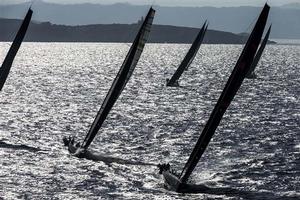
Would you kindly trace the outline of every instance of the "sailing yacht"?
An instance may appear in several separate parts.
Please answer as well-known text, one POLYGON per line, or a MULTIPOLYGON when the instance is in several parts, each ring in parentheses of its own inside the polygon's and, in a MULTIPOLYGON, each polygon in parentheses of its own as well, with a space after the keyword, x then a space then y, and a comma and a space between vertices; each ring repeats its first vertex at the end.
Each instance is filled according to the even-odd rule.
POLYGON ((191 175, 207 147, 217 128, 220 123, 222 118, 241 85, 252 64, 254 57, 259 45, 267 20, 270 8, 267 4, 265 4, 254 27, 242 52, 222 92, 220 97, 211 114, 209 119, 206 124, 192 152, 181 173, 178 175, 172 172, 171 166, 167 164, 160 165, 160 172, 163 176, 165 180, 165 184, 168 189, 181 193, 198 193, 204 192, 206 188, 202 186, 198 185, 189 184, 188 181, 191 175))
POLYGON ((96 155, 87 150, 90 145, 98 133, 103 123, 119 97, 130 78, 138 62, 148 38, 152 25, 155 13, 155 10, 151 7, 141 26, 139 31, 119 71, 113 82, 111 87, 96 116, 83 142, 75 144, 74 139, 70 138, 64 138, 64 142, 66 146, 68 146, 70 153, 71 153, 78 157, 84 157, 95 161, 99 160, 103 161, 107 160, 110 161, 111 159, 107 157, 99 155, 96 155))
POLYGON ((206 21, 205 22, 199 32, 192 45, 181 63, 171 78, 172 79, 167 79, 167 81, 166 86, 173 87, 178 87, 179 85, 178 81, 181 76, 185 70, 187 70, 189 66, 190 66, 196 55, 203 41, 205 34, 207 30, 208 25, 206 21))

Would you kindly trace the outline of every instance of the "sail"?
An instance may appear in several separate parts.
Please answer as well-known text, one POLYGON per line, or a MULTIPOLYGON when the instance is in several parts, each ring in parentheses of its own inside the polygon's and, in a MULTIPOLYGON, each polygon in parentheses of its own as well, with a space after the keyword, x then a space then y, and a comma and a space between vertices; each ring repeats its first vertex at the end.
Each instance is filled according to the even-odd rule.
POLYGON ((252 73, 253 74, 256 67, 262 55, 268 41, 271 30, 271 24, 265 36, 264 40, 263 40, 259 49, 256 54, 249 70, 246 76, 247 78, 251 77, 252 73))
POLYGON ((111 87, 105 99, 102 104, 102 105, 95 118, 93 123, 90 128, 90 129, 81 146, 86 149, 91 143, 97 134, 102 125, 113 106, 117 100, 122 91, 126 85, 133 72, 142 53, 144 47, 149 35, 155 13, 154 9, 150 8, 150 9, 136 37, 122 65, 116 77, 113 82, 111 87))
POLYGON ((267 20, 270 7, 266 3, 245 46, 235 66, 215 107, 198 140, 179 178, 181 183, 186 183, 191 174, 196 166, 208 145, 224 114, 234 97, 242 83, 250 67, 260 42, 264 29, 267 20))
POLYGON ((0 91, 1 91, 4 85, 9 73, 14 59, 19 49, 24 38, 31 20, 32 15, 33 11, 29 8, 29 9, 24 19, 20 28, 17 33, 11 46, 8 52, 0 69, 0 91))
POLYGON ((190 66, 190 65, 193 61, 195 57, 196 56, 199 49, 203 41, 205 35, 207 31, 208 25, 208 23, 207 23, 203 34, 202 37, 201 43, 198 49, 195 53, 190 62, 185 69, 186 72, 189 68, 190 66))
POLYGON ((170 80, 167 82, 167 86, 171 86, 175 85, 182 74, 189 66, 192 62, 196 55, 202 43, 205 33, 207 29, 207 25, 205 24, 208 22, 205 22, 202 27, 193 43, 191 47, 187 53, 185 57, 170 80))

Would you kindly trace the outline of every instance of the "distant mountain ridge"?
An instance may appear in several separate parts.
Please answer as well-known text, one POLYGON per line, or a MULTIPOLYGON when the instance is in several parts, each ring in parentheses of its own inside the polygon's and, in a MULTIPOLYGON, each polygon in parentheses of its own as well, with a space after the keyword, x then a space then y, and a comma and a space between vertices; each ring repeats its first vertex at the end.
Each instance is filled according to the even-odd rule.
MULTIPOLYGON (((141 6, 121 3, 109 5, 93 4, 56 4, 39 1, 32 5, 34 11, 33 20, 40 21, 48 21, 54 24, 75 25, 100 24, 110 24, 114 23, 127 24, 133 23, 145 15, 150 6, 145 5, 141 6)), ((172 7, 154 6, 157 12, 154 23, 163 25, 167 25, 191 27, 200 27, 203 22, 207 19, 210 23, 209 28, 216 30, 221 30, 234 33, 249 32, 262 7, 251 7, 247 6, 237 7, 224 7, 220 8, 210 7, 172 7)), ((268 22, 273 24, 270 38, 300 39, 300 13, 296 6, 288 4, 282 7, 272 7, 270 13, 268 22)), ((23 18, 27 8, 29 7, 29 3, 9 5, 0 5, 0 18, 23 18)))
POLYGON ((290 4, 286 4, 280 7, 284 8, 295 9, 300 9, 300 3, 288 3, 290 4))
MULTIPOLYGON (((140 24, 106 24, 75 26, 55 25, 48 22, 42 23, 32 22, 30 25, 24 41, 37 42, 132 42, 139 28, 140 24)), ((153 25, 149 39, 149 43, 191 43, 200 29, 194 28, 181 27, 162 25, 153 25)), ((208 30, 204 39, 204 43, 215 44, 244 44, 248 36, 243 36, 227 32, 208 30)), ((9 19, 0 19, 0 41, 12 41, 21 23, 21 20, 9 19)))

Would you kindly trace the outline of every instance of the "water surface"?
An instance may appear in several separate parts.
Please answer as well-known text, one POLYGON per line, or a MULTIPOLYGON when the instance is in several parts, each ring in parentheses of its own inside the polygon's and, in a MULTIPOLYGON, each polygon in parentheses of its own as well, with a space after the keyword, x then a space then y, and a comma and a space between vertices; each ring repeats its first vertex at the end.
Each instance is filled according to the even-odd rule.
MULTIPOLYGON (((256 72, 259 79, 245 81, 225 115, 213 139, 192 176, 192 182, 208 185, 213 188, 232 188, 239 192, 231 195, 224 194, 219 195, 211 194, 184 195, 164 190, 162 178, 155 167, 133 166, 118 164, 108 165, 102 162, 97 163, 70 156, 62 144, 62 136, 76 136, 80 142, 85 136, 129 48, 130 44, 88 43, 23 43, 15 61, 8 79, 0 95, 0 140, 5 143, 39 148, 43 151, 33 151, 15 148, 0 148, 0 198, 9 199, 100 199, 182 199, 216 198, 223 199, 300 199, 300 107, 299 103, 300 87, 300 46, 278 45, 268 45, 256 72)), ((156 163, 170 163, 179 173, 185 163, 227 80, 242 49, 242 45, 203 45, 189 70, 185 72, 180 80, 181 88, 165 88, 165 80, 170 77, 183 58, 189 46, 180 44, 147 44, 144 52, 132 77, 90 148, 95 151, 125 159, 156 163)), ((0 58, 2 62, 9 47, 9 43, 0 43, 0 58)))

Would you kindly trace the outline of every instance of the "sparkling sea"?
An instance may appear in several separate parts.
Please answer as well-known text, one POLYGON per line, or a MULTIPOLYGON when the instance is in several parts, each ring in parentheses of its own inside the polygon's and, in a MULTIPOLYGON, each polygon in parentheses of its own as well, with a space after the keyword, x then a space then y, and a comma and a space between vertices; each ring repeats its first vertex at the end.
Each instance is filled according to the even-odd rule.
MULTIPOLYGON (((95 162, 71 156, 61 142, 64 136, 76 136, 78 141, 82 141, 86 134, 128 51, 130 44, 107 43, 23 43, 12 67, 11 72, 3 89, 0 93, 0 199, 126 199, 130 200, 155 199, 300 199, 300 45, 268 45, 256 71, 258 78, 250 80, 246 79, 223 118, 209 146, 191 177, 192 182, 205 185, 217 191, 227 187, 238 191, 233 194, 219 194, 213 192, 202 194, 179 194, 165 189, 163 180, 156 167, 113 163, 95 162)), ((183 58, 190 45, 178 44, 147 44, 133 75, 89 149, 93 151, 128 160, 156 163, 170 163, 172 168, 180 172, 193 148, 234 66, 243 47, 242 45, 202 45, 198 54, 189 69, 181 76, 179 88, 169 88, 165 87, 166 79, 170 78, 183 58)), ((0 63, 2 63, 11 43, 0 44, 0 63)))

